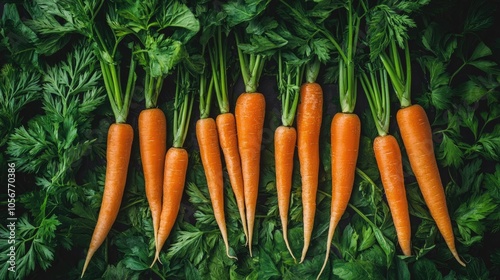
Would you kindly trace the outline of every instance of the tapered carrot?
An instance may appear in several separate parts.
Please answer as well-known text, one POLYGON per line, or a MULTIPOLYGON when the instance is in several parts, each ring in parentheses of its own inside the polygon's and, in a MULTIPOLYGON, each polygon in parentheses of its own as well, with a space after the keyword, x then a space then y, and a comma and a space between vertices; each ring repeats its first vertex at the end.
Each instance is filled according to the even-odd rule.
POLYGON ((318 185, 319 167, 320 160, 319 157, 319 139, 322 120, 323 98, 323 94, 321 86, 316 83, 306 83, 301 86, 300 99, 297 116, 298 152, 302 182, 302 195, 303 213, 304 235, 304 243, 300 262, 304 261, 310 244, 314 223, 316 208, 316 197, 318 185))
POLYGON ((226 225, 224 206, 224 198, 223 189, 224 189, 221 157, 220 153, 218 135, 215 121, 211 118, 204 118, 198 120, 196 124, 196 135, 199 147, 206 178, 215 218, 221 232, 224 243, 226 247, 226 253, 229 258, 236 258, 229 255, 229 246, 226 225))
POLYGON ((449 214, 447 208, 446 199, 439 172, 434 152, 431 129, 425 110, 419 105, 415 104, 398 110, 397 115, 397 121, 410 163, 425 201, 433 218, 447 245, 455 258, 461 265, 465 266, 465 264, 460 258, 456 249, 455 244, 454 235, 449 214))
POLYGON ((228 174, 233 192, 235 196, 245 236, 248 243, 248 233, 245 209, 244 191, 243 176, 241 166, 241 161, 238 146, 238 142, 236 128, 236 122, 234 114, 227 112, 228 113, 219 114, 216 119, 217 130, 219 138, 219 143, 223 153, 228 174))
POLYGON ((387 71, 382 68, 375 71, 372 63, 367 63, 367 71, 362 73, 362 77, 361 82, 369 104, 374 122, 378 132, 378 136, 374 139, 373 146, 375 157, 391 213, 401 249, 406 256, 411 255, 411 228, 405 187, 401 153, 399 145, 395 138, 389 134, 390 114, 390 98, 389 85, 387 71))
POLYGON ((356 114, 348 113, 336 113, 331 124, 331 155, 332 177, 332 192, 331 213, 327 241, 327 248, 325 260, 322 268, 318 276, 318 279, 325 267, 328 261, 331 246, 330 245, 333 239, 334 232, 339 222, 347 207, 351 194, 354 182, 356 165, 359 150, 360 130, 360 119, 356 114))
POLYGON ((85 271, 91 259, 94 254, 104 241, 112 226, 118 214, 125 187, 130 156, 133 139, 133 129, 129 124, 119 123, 114 123, 109 128, 108 132, 106 158, 107 162, 104 190, 99 214, 96 226, 93 233, 81 276, 83 277, 85 271))
POLYGON ((145 189, 146 195, 152 215, 155 244, 156 245, 160 217, 162 205, 163 179, 163 173, 166 150, 166 120, 165 115, 161 109, 155 108, 142 110, 139 115, 138 124, 140 151, 143 170, 145 183, 145 189))
POLYGON ((237 130, 239 152, 240 154, 244 185, 244 192, 246 212, 249 239, 248 239, 250 255, 252 256, 252 239, 258 193, 260 169, 260 160, 262 136, 265 113, 265 99, 262 93, 248 92, 240 95, 237 100, 235 111, 237 130))
POLYGON ((401 107, 398 111, 396 116, 402 139, 407 152, 411 167, 416 178, 424 199, 434 220, 446 243, 457 262, 464 266, 466 265, 460 258, 456 249, 453 230, 450 217, 448 212, 445 195, 441 179, 434 152, 431 127, 425 111, 420 105, 411 105, 411 61, 408 41, 404 40, 404 60, 406 68, 404 70, 401 57, 396 42, 393 41, 389 44, 388 53, 384 52, 380 53, 380 58, 391 79, 392 84, 400 103, 401 107))
POLYGON ((188 165, 188 154, 186 150, 182 148, 172 147, 168 149, 165 157, 164 176, 162 209, 160 219, 160 223, 157 237, 158 241, 156 248, 155 257, 152 266, 159 258, 159 254, 169 235, 175 223, 179 211, 185 183, 185 179, 188 165))
POLYGON ((227 50, 227 38, 223 34, 222 28, 219 24, 209 47, 210 59, 217 102, 220 112, 216 119, 217 130, 219 138, 219 143, 223 153, 227 171, 230 182, 237 204, 246 241, 248 244, 248 232, 245 209, 244 190, 243 176, 241 168, 241 161, 238 148, 238 143, 236 127, 236 122, 234 114, 230 112, 228 93, 228 89, 227 74, 227 61, 229 54, 227 50))
POLYGON ((173 131, 174 138, 172 147, 168 149, 165 157, 162 208, 160 218, 160 222, 157 237, 157 243, 155 255, 153 262, 151 268, 159 258, 160 253, 175 223, 179 211, 184 188, 188 163, 188 153, 183 147, 189 126, 190 119, 193 105, 192 90, 190 80, 192 78, 189 74, 188 70, 183 67, 179 67, 178 71, 174 103, 177 105, 174 111, 173 131))
POLYGON ((376 137, 373 143, 374 152, 388 204, 391 212, 399 243, 405 256, 411 256, 411 230, 409 214, 404 181, 401 153, 397 140, 391 135, 386 135, 376 137))
POLYGON ((274 136, 276 184, 279 213, 282 225, 284 241, 292 257, 295 258, 289 244, 288 237, 288 214, 290 202, 291 189, 292 185, 293 165, 295 148, 297 136, 296 129, 293 127, 282 126, 277 127, 274 136))

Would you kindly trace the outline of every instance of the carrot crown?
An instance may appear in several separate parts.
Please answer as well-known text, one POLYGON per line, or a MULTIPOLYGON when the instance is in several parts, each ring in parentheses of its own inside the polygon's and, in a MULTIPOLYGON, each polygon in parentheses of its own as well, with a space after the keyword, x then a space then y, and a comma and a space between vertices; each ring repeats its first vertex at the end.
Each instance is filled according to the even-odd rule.
POLYGON ((389 53, 383 52, 380 54, 380 58, 384 66, 388 73, 394 89, 402 107, 407 107, 411 105, 411 63, 408 43, 406 39, 404 42, 404 57, 406 69, 406 74, 404 71, 402 60, 395 41, 392 41, 389 47, 389 53))
POLYGON ((179 67, 177 72, 177 76, 176 89, 174 103, 174 117, 173 124, 174 134, 173 147, 182 148, 186 137, 189 126, 190 119, 194 102, 192 85, 190 81, 190 74, 185 67, 179 67))
POLYGON ((389 87, 387 71, 383 68, 374 71, 372 64, 368 63, 366 72, 362 72, 360 81, 366 95, 375 124, 379 135, 382 136, 387 135, 389 130, 390 114, 390 106, 389 87))
POLYGON ((279 93, 278 99, 280 99, 282 104, 282 122, 284 126, 292 126, 293 124, 297 109, 299 98, 300 86, 302 82, 302 78, 304 71, 304 60, 301 60, 293 54, 279 52, 278 53, 278 70, 277 81, 279 93), (284 57, 286 61, 282 61, 284 57))
POLYGON ((227 67, 227 48, 224 40, 222 34, 221 26, 218 26, 215 36, 212 40, 213 44, 209 45, 210 63, 211 63, 214 86, 215 91, 219 108, 221 113, 225 113, 229 112, 228 88, 227 81, 227 75, 226 71, 227 67))

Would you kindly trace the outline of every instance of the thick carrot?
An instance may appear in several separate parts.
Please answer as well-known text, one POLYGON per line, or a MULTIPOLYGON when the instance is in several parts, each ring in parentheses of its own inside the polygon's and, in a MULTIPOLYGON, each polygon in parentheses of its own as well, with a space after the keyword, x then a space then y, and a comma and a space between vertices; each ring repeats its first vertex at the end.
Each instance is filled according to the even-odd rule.
POLYGON ((331 124, 331 155, 332 177, 332 192, 331 213, 327 241, 327 249, 324 264, 318 276, 318 279, 325 268, 328 261, 331 245, 333 238, 334 232, 347 207, 351 194, 354 182, 356 166, 359 148, 360 132, 360 119, 356 114, 348 113, 336 113, 331 124))
POLYGON ((162 205, 163 172, 166 149, 166 120, 165 115, 161 109, 156 108, 152 108, 141 111, 139 115, 138 124, 140 151, 143 170, 145 183, 145 189, 146 195, 152 215, 155 244, 157 243, 157 235, 162 205))
POLYGON ((373 146, 375 156, 389 206, 398 238, 399 243, 404 254, 407 256, 411 256, 411 230, 407 199, 404 181, 401 153, 397 140, 391 135, 377 136, 374 141, 373 146))
POLYGON ((108 132, 106 158, 107 162, 104 190, 101 206, 96 226, 93 233, 81 277, 83 277, 85 271, 93 255, 104 241, 112 226, 117 217, 123 195, 126 182, 131 150, 133 139, 133 129, 129 124, 119 123, 114 123, 109 128, 108 132))
POLYGON ((252 256, 252 239, 259 183, 261 145, 265 112, 265 99, 262 93, 247 92, 240 95, 237 100, 235 111, 236 123, 237 127, 238 145, 241 159, 244 187, 244 192, 248 232, 248 239, 250 255, 252 256))
POLYGON ((319 139, 322 119, 323 97, 322 87, 317 83, 306 83, 301 86, 300 101, 297 114, 298 152, 302 185, 303 220, 304 230, 304 242, 301 259, 301 263, 303 262, 310 244, 314 223, 316 207, 316 197, 318 185, 319 167, 320 160, 319 157, 319 139))
POLYGON ((182 148, 171 147, 168 150, 165 157, 164 176, 162 209, 160 219, 160 223, 157 237, 158 241, 154 260, 152 266, 159 258, 159 254, 169 235, 175 223, 179 211, 185 183, 185 179, 188 165, 188 154, 186 150, 182 148))
POLYGON ((279 212, 283 230, 283 235, 285 243, 292 257, 295 258, 289 244, 288 237, 288 215, 292 183, 293 167, 293 161, 297 136, 296 129, 293 127, 282 126, 277 127, 274 136, 276 184, 279 212))
POLYGON ((224 187, 223 178, 221 157, 218 143, 219 143, 216 124, 213 118, 204 118, 198 120, 196 124, 196 134, 203 166, 206 178, 215 218, 221 232, 224 243, 226 247, 226 253, 229 258, 236 258, 229 255, 229 246, 227 234, 226 223, 224 212, 224 196, 223 191, 224 187))
POLYGON ((216 119, 217 130, 219 138, 219 143, 223 152, 226 166, 232 189, 234 193, 236 200, 242 223, 245 236, 248 242, 248 233, 245 210, 244 186, 243 181, 243 175, 242 173, 240 155, 238 149, 238 142, 236 130, 236 123, 234 114, 227 112, 228 113, 219 114, 216 119))
POLYGON ((425 201, 433 218, 447 245, 455 258, 461 265, 465 266, 465 264, 460 258, 456 249, 455 244, 454 235, 449 214, 447 208, 446 199, 434 153, 431 128, 426 113, 420 105, 415 104, 398 110, 397 115, 397 121, 410 163, 425 201))

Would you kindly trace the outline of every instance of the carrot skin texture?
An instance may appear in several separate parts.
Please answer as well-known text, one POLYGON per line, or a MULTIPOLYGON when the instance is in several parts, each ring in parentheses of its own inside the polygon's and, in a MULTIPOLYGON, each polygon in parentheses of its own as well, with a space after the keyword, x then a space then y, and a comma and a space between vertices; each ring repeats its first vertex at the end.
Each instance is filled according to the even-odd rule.
POLYGON ((226 225, 224 206, 224 187, 221 156, 220 153, 218 135, 215 121, 211 118, 205 118, 197 121, 196 126, 196 134, 207 183, 215 218, 222 235, 223 240, 226 247, 226 253, 228 257, 231 257, 229 253, 229 248, 226 225))
POLYGON ((216 122, 220 146, 223 152, 226 166, 232 189, 234 193, 239 211, 244 232, 247 241, 248 243, 248 233, 245 210, 244 190, 243 177, 241 165, 241 161, 238 148, 238 142, 236 128, 236 122, 234 114, 230 113, 225 113, 217 115, 216 122))
POLYGON ((246 211, 248 234, 248 239, 250 256, 252 256, 252 240, 259 183, 261 146, 264 120, 265 116, 265 99, 262 93, 242 93, 237 100, 235 110, 236 123, 237 127, 238 144, 241 160, 244 188, 245 203, 246 211))
POLYGON ((323 102, 323 92, 321 86, 317 83, 306 83, 301 86, 300 97, 300 101, 297 110, 297 115, 298 153, 302 186, 303 221, 304 227, 304 242, 300 264, 304 261, 310 244, 314 223, 316 208, 316 200, 318 184, 320 158, 319 153, 319 140, 322 120, 323 102))
POLYGON ((425 111, 418 103, 405 108, 399 109, 397 113, 397 121, 404 144, 407 152, 411 167, 414 173, 421 191, 424 199, 434 220, 446 243, 456 260, 464 267, 466 265, 460 258, 456 249, 453 230, 447 207, 445 194, 435 156, 432 139, 432 131, 425 111))
POLYGON ((145 183, 145 190, 152 216, 155 242, 156 246, 162 204, 163 184, 163 173, 166 150, 166 140, 167 134, 166 129, 166 116, 160 108, 144 109, 139 115, 138 123, 140 151, 144 177, 145 183))
POLYGON ((275 163, 276 183, 278 203, 279 212, 283 230, 283 235, 285 243, 290 253, 295 261, 295 258, 289 244, 288 237, 288 216, 292 183, 293 167, 295 148, 297 136, 296 129, 292 127, 280 126, 276 129, 274 136, 275 156, 275 163))
POLYGON ((128 169, 133 139, 133 129, 129 124, 117 123, 112 123, 108 130, 106 158, 107 161, 104 190, 98 218, 91 240, 87 254, 81 277, 83 277, 85 271, 93 255, 102 244, 107 236, 118 214, 126 183, 128 169))
POLYGON ((165 157, 164 177, 163 190, 163 197, 162 208, 158 233, 158 243, 156 249, 155 258, 151 266, 158 260, 160 252, 168 237, 175 223, 179 211, 184 188, 186 175, 188 164, 188 154, 186 150, 182 148, 171 147, 168 150, 165 157))
POLYGON ((348 205, 352 191, 354 182, 357 159, 359 150, 360 132, 360 119, 356 114, 346 113, 336 113, 331 124, 331 142, 332 192, 331 213, 327 241, 327 247, 325 259, 323 266, 317 278, 319 279, 328 261, 331 245, 335 230, 348 205))
POLYGON ((411 227, 405 188, 401 153, 399 145, 396 139, 391 135, 377 136, 373 143, 373 147, 375 156, 389 206, 398 238, 399 243, 404 255, 411 256, 411 227))

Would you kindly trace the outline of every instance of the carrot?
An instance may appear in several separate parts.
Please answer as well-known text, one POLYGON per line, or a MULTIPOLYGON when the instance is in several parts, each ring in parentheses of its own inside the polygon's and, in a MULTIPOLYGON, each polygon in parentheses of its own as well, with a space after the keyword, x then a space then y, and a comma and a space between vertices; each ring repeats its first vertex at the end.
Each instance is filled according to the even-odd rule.
POLYGON ((235 111, 239 151, 241 158, 241 162, 244 186, 244 195, 248 230, 249 236, 248 241, 250 254, 252 257, 252 238, 258 193, 260 169, 260 158, 262 137, 265 112, 265 99, 263 94, 254 92, 247 92, 240 95, 237 100, 235 111))
POLYGON ((153 262, 151 268, 159 258, 160 253, 175 223, 179 211, 184 188, 188 163, 188 153, 183 147, 189 126, 190 119, 193 105, 192 90, 190 80, 192 78, 189 74, 188 70, 183 67, 179 67, 178 71, 174 102, 176 106, 175 107, 173 119, 173 145, 168 150, 165 156, 163 187, 163 199, 159 227, 157 235, 157 243, 155 255, 153 262))
POLYGON ((292 183, 293 167, 293 161, 297 135, 296 128, 282 125, 278 127, 275 131, 274 137, 275 157, 276 183, 278 203, 279 213, 283 229, 283 235, 285 243, 292 257, 295 258, 289 244, 288 237, 288 215, 292 183))
POLYGON ((155 257, 152 266, 159 258, 159 254, 169 235, 175 223, 179 210, 185 183, 185 179, 188 165, 188 154, 186 150, 182 148, 172 147, 168 149, 165 158, 163 191, 163 200, 159 228, 157 236, 157 243, 155 257))
POLYGON ((390 209, 399 242, 404 255, 411 256, 411 230, 409 214, 404 181, 401 153, 397 140, 391 135, 377 136, 374 141, 373 146, 375 156, 380 173, 382 182, 390 209))
POLYGON ((146 195, 152 215, 155 244, 156 245, 160 217, 162 205, 163 171, 166 151, 166 120, 164 112, 157 108, 152 108, 141 111, 139 115, 138 123, 140 151, 145 183, 145 189, 146 195))
POLYGON ((387 70, 381 68, 375 71, 372 63, 367 63, 368 71, 362 73, 362 77, 361 82, 369 104, 374 122, 378 132, 378 136, 374 139, 373 146, 375 157, 391 213, 398 238, 399 243, 404 254, 408 256, 411 255, 411 228, 405 187, 401 153, 399 145, 395 138, 389 134, 390 114, 390 95, 387 70))
POLYGON ((113 224, 117 217, 123 195, 127 177, 127 173, 130 157, 133 138, 133 129, 129 124, 119 123, 114 123, 109 128, 108 132, 106 158, 107 162, 104 190, 101 206, 96 226, 93 233, 82 272, 81 277, 83 277, 85 271, 92 257, 97 250, 103 243, 113 224))
POLYGON ((396 117, 402 140, 407 152, 411 167, 430 213, 456 261, 465 267, 465 263, 460 258, 456 249, 453 230, 450 217, 448 212, 445 195, 434 152, 431 127, 425 111, 420 105, 411 105, 411 61, 408 41, 404 40, 404 60, 406 69, 403 68, 401 54, 397 48, 396 42, 392 41, 388 47, 388 53, 384 52, 380 53, 380 58, 391 79, 392 84, 400 103, 401 107, 398 111, 396 117))
POLYGON ((332 177, 332 192, 331 213, 327 241, 327 248, 325 260, 322 268, 317 278, 319 278, 326 266, 328 259, 334 232, 339 222, 347 207, 352 191, 355 175, 356 164, 358 155, 360 135, 360 119, 356 114, 348 113, 336 113, 331 124, 331 155, 332 177))
POLYGON ((196 134, 199 146, 202 162, 204 169, 215 218, 221 232, 226 249, 227 256, 231 258, 236 258, 229 255, 229 247, 227 234, 226 223, 224 212, 223 178, 221 157, 218 143, 219 143, 216 124, 213 118, 206 118, 202 119, 199 119, 196 124, 196 134))
POLYGON ((447 208, 446 199, 434 153, 431 128, 426 113, 420 105, 415 104, 398 110, 397 115, 397 121, 405 147, 407 152, 411 167, 414 173, 426 204, 428 207, 431 215, 435 221, 437 226, 454 257, 463 267, 465 264, 460 258, 456 249, 455 244, 454 235, 449 214, 447 208))
POLYGON ((219 114, 216 119, 217 130, 219 138, 219 143, 223 153, 228 174, 233 192, 235 196, 242 223, 245 236, 248 243, 248 232, 246 219, 244 190, 243 177, 240 156, 238 148, 238 142, 236 130, 236 122, 234 114, 227 112, 228 113, 219 114))
POLYGON ((301 86, 300 98, 300 102, 298 106, 297 123, 298 143, 298 152, 302 182, 302 195, 303 213, 304 235, 304 242, 301 259, 301 263, 303 262, 310 244, 314 223, 316 207, 316 197, 318 185, 319 163, 319 138, 322 120, 323 94, 321 86, 316 83, 306 83, 301 86))
POLYGON ((248 243, 248 233, 245 210, 244 189, 243 176, 241 168, 241 161, 238 148, 238 142, 236 128, 236 122, 234 114, 230 112, 228 93, 227 70, 227 61, 230 54, 227 50, 227 35, 223 36, 222 28, 220 24, 215 33, 212 41, 209 45, 210 62, 211 62, 214 87, 216 94, 216 98, 220 113, 216 118, 216 122, 219 139, 219 143, 223 153, 229 179, 237 204, 246 241, 248 243))

